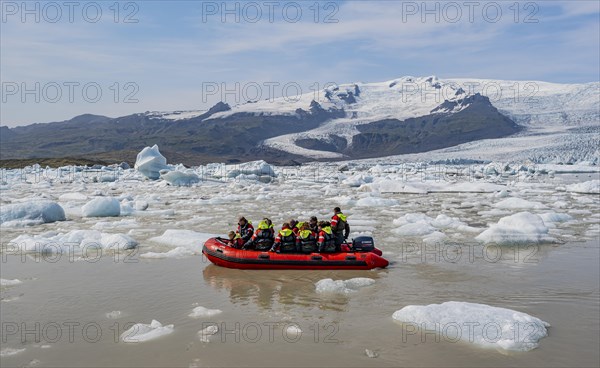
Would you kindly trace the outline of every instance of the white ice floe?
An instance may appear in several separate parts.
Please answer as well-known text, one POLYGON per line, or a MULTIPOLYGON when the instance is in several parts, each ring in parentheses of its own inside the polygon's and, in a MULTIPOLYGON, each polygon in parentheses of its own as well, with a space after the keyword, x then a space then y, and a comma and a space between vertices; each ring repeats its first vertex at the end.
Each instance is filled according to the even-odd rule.
POLYGON ((484 243, 495 243, 501 245, 505 245, 529 243, 555 242, 556 240, 548 235, 549 229, 542 218, 538 215, 527 212, 521 212, 500 219, 497 224, 493 224, 487 229, 477 236, 476 239, 484 243))
POLYGON ((11 279, 0 279, 0 286, 4 287, 15 286, 23 283, 21 281, 17 279, 9 280, 11 279))
POLYGON ((58 203, 49 201, 28 201, 28 202, 9 204, 2 204, 0 207, 0 225, 10 227, 15 226, 32 225, 44 223, 49 223, 57 221, 63 221, 66 219, 64 210, 58 203))
POLYGON ((161 154, 157 145, 152 146, 154 147, 145 147, 142 151, 138 153, 135 164, 134 168, 143 175, 148 178, 154 180, 158 179, 160 176, 160 170, 169 170, 172 168, 167 165, 167 161, 165 157, 161 154))
POLYGON ((587 182, 573 184, 566 186, 566 190, 570 192, 580 193, 587 194, 600 194, 600 180, 585 181, 587 182))
POLYGON ((24 252, 47 253, 62 253, 73 254, 70 252, 91 248, 97 248, 119 250, 135 248, 138 244, 134 239, 127 235, 103 233, 96 230, 73 230, 67 233, 61 233, 51 232, 38 235, 33 235, 23 234, 13 239, 8 243, 10 248, 17 248, 24 252))
POLYGON ((334 280, 329 278, 320 280, 316 283, 316 293, 337 293, 346 294, 354 292, 363 287, 372 285, 376 282, 374 279, 362 277, 357 278, 353 278, 348 280, 334 280))
POLYGON ((200 177, 192 170, 187 170, 183 171, 177 170, 165 172, 164 171, 160 173, 160 178, 166 181, 170 184, 174 186, 189 186, 197 183, 200 181, 200 177))
POLYGON ((123 313, 120 311, 113 311, 106 313, 106 318, 111 319, 117 319, 121 317, 123 313))
MULTIPOLYGON (((443 229, 453 229, 457 231, 479 233, 482 229, 469 226, 455 217, 451 217, 444 214, 438 215, 435 219, 422 213, 409 213, 399 218, 394 220, 393 223, 396 227, 392 231, 397 234, 403 236, 421 236, 425 235, 429 236, 443 229)), ((428 240, 429 242, 443 239, 443 237, 437 234, 432 236, 428 240)))
POLYGON ((182 258, 187 256, 194 255, 194 252, 185 247, 178 247, 165 252, 147 252, 140 255, 140 258, 156 259, 173 258, 182 258))
POLYGON ((493 206, 500 209, 543 209, 547 207, 543 204, 535 201, 529 201, 521 198, 511 197, 494 204, 493 206))
POLYGON ((7 348, 3 348, 5 349, 0 350, 0 357, 6 357, 15 355, 21 353, 26 350, 25 348, 21 349, 7 348))
POLYGON ((77 192, 68 192, 70 193, 65 193, 59 196, 59 201, 64 202, 73 201, 77 202, 78 201, 85 201, 89 198, 87 196, 81 193, 77 192))
POLYGON ((201 342, 208 343, 209 341, 209 337, 216 334, 219 330, 218 326, 216 325, 209 325, 203 329, 198 332, 197 334, 201 342))
POLYGON ((369 197, 362 198, 357 201, 355 205, 361 207, 389 207, 394 206, 399 204, 398 200, 378 197, 373 196, 369 197))
POLYGON ((286 337, 290 338, 295 339, 302 335, 302 331, 303 332, 299 326, 292 324, 294 325, 288 325, 285 329, 285 333, 286 337))
POLYGON ((393 319, 422 330, 435 331, 448 341, 454 342, 461 341, 478 345, 484 347, 493 347, 506 350, 527 351, 537 348, 540 339, 548 335, 547 329, 550 325, 546 322, 524 313, 509 309, 474 303, 449 301, 441 304, 434 304, 423 306, 411 305, 394 312, 393 319))
POLYGON ((543 220, 545 224, 552 223, 569 221, 573 219, 573 217, 567 214, 563 213, 552 212, 548 212, 539 215, 543 220))
POLYGON ((205 307, 201 306, 197 306, 199 307, 195 307, 189 315, 189 317, 196 318, 211 317, 222 313, 222 311, 218 309, 209 309, 205 307))
POLYGON ((204 242, 210 238, 218 236, 217 234, 201 233, 190 230, 167 229, 163 235, 149 239, 149 241, 160 244, 176 247, 183 247, 195 252, 201 252, 204 242))
POLYGON ((121 334, 121 341, 128 343, 134 343, 143 342, 155 339, 165 335, 171 334, 174 330, 174 324, 164 326, 159 322, 155 320, 151 320, 153 321, 149 324, 138 323, 134 325, 129 329, 121 334))
POLYGON ((82 217, 113 217, 121 215, 121 205, 119 201, 115 198, 109 197, 98 197, 93 199, 87 203, 82 207, 82 217))
POLYGON ((257 177, 265 176, 274 177, 276 176, 276 174, 273 166, 262 160, 256 161, 248 162, 236 165, 226 165, 227 177, 231 178, 235 178, 241 175, 245 175, 248 176, 253 175, 257 177))

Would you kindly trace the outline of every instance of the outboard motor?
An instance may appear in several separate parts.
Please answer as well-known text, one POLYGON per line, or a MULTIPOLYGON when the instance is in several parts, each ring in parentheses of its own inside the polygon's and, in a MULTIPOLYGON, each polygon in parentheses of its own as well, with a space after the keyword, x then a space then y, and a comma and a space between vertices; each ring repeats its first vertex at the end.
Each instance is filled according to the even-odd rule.
POLYGON ((356 252, 370 252, 374 250, 375 248, 374 241, 372 237, 366 236, 360 236, 352 240, 352 250, 356 252))

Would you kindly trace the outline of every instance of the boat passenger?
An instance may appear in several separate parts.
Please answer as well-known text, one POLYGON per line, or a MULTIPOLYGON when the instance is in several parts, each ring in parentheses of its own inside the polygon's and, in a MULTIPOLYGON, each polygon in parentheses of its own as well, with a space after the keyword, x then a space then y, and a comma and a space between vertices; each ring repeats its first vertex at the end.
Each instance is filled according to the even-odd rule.
POLYGON ((259 223, 257 231, 254 234, 251 239, 244 243, 242 249, 253 249, 260 251, 266 251, 270 250, 273 245, 274 241, 274 232, 272 224, 270 226, 268 221, 263 220, 259 223))
POLYGON ((297 251, 296 246, 296 236, 292 230, 290 223, 284 223, 281 230, 278 232, 277 236, 274 241, 271 251, 278 251, 282 253, 294 253, 297 251))
POLYGON ((331 228, 335 237, 335 242, 338 247, 347 239, 349 235, 350 229, 349 225, 347 221, 347 216, 342 213, 340 207, 334 207, 334 214, 331 220, 331 228))
POLYGON ((319 230, 318 229, 318 220, 316 216, 312 216, 310 219, 309 224, 309 229, 315 233, 318 234, 319 230))
POLYGON ((319 228, 318 241, 317 243, 319 252, 335 252, 339 251, 339 247, 336 244, 335 237, 333 233, 329 222, 321 221, 319 224, 319 228))
POLYGON ((227 245, 237 249, 241 248, 244 244, 240 234, 233 231, 229 231, 228 234, 228 238, 227 245))
POLYGON ((239 233, 244 244, 249 241, 252 237, 254 233, 254 228, 253 226, 245 217, 241 216, 238 221, 238 227, 237 232, 239 233))
POLYGON ((317 234, 311 230, 308 223, 304 222, 300 227, 296 240, 296 247, 299 252, 304 253, 312 253, 318 251, 317 242, 317 234))

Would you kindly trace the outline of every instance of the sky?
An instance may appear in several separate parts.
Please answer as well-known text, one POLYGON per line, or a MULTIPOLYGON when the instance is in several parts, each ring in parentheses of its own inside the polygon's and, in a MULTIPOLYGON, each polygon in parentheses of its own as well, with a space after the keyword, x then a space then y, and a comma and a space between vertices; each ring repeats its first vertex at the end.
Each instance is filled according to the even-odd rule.
POLYGON ((328 83, 379 82, 406 76, 437 76, 441 78, 472 78, 544 81, 562 83, 584 83, 600 81, 600 2, 596 1, 320 1, 70 1, 2 1, 0 27, 0 75, 2 91, 0 125, 15 126, 65 120, 86 113, 115 117, 139 112, 207 109, 221 99, 233 104, 322 88, 328 83))

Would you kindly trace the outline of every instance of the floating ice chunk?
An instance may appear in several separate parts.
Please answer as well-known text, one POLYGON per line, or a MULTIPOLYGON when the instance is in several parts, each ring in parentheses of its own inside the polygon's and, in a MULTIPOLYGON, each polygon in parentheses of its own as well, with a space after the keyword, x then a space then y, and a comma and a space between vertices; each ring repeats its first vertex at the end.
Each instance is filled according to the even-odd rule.
POLYGON ((409 223, 401 226, 392 230, 396 234, 404 236, 418 236, 427 235, 433 233, 437 229, 424 221, 418 221, 420 222, 409 223))
POLYGON ((437 231, 435 231, 423 237, 423 242, 429 245, 432 245, 437 244, 443 242, 447 237, 444 233, 437 231))
POLYGON ((175 170, 174 171, 170 171, 164 172, 163 170, 160 174, 160 178, 166 181, 170 184, 174 186, 189 186, 198 183, 200 180, 199 176, 191 170, 181 171, 175 170))
POLYGON ((293 338, 298 338, 302 333, 303 332, 299 326, 295 325, 288 325, 285 329, 285 335, 290 338, 295 339, 293 338))
POLYGON ((150 179, 155 180, 159 178, 161 170, 171 170, 170 166, 167 165, 167 161, 165 157, 161 154, 157 145, 152 146, 154 147, 145 147, 142 151, 138 153, 134 167, 136 170, 146 177, 150 179))
POLYGON ((140 255, 140 258, 158 259, 169 258, 182 258, 187 256, 194 255, 194 252, 185 247, 178 247, 166 252, 148 252, 140 255))
POLYGON ((351 293, 356 291, 360 288, 374 284, 376 280, 369 278, 360 277, 358 278, 354 278, 347 280, 334 280, 329 278, 320 280, 316 283, 316 293, 339 293, 346 294, 351 293))
POLYGON ((112 311, 107 313, 106 314, 106 318, 111 319, 117 319, 121 317, 122 316, 122 312, 120 311, 112 311))
POLYGON ((201 233, 187 230, 167 229, 163 235, 149 239, 150 241, 161 244, 176 247, 184 247, 195 252, 201 252, 203 244, 210 238, 218 236, 217 234, 201 233))
POLYGON ((210 317, 217 315, 222 313, 222 311, 218 309, 209 309, 205 307, 201 306, 197 306, 199 307, 195 307, 189 315, 189 317, 195 318, 210 317))
POLYGON ((547 235, 549 231, 542 218, 538 215, 527 212, 521 212, 500 219, 497 224, 492 224, 488 229, 484 231, 475 238, 476 239, 485 243, 495 243, 500 245, 504 245, 528 243, 532 243, 555 242, 557 240, 547 235))
POLYGON ((59 200, 62 202, 73 201, 85 201, 89 198, 87 196, 81 193, 75 192, 71 192, 69 193, 65 193, 59 196, 59 200))
POLYGON ((570 192, 580 193, 587 194, 600 194, 600 180, 592 180, 587 182, 572 184, 566 186, 566 190, 570 192))
POLYGON ((111 222, 103 221, 96 222, 92 228, 92 229, 99 230, 109 229, 122 228, 135 228, 139 226, 138 222, 134 219, 121 219, 123 220, 111 222))
POLYGON ((272 177, 276 176, 273 166, 262 160, 258 160, 260 161, 255 161, 243 163, 238 165, 226 165, 227 173, 227 177, 232 178, 237 177, 241 175, 246 175, 245 178, 247 179, 251 179, 250 175, 255 175, 257 179, 262 176, 268 176, 272 177))
POLYGON ((216 334, 219 330, 217 325, 210 325, 205 328, 197 333, 198 336, 201 342, 209 343, 209 337, 216 334))
POLYGON ((543 209, 547 207, 540 202, 530 201, 520 198, 512 197, 501 201, 493 205, 494 207, 502 209, 543 209))
POLYGON ((378 353, 370 349, 365 349, 365 354, 370 358, 376 358, 380 355, 378 353))
POLYGON ((5 349, 0 350, 0 357, 6 357, 14 355, 21 353, 26 350, 25 348, 21 349, 7 348, 3 348, 5 349))
POLYGON ((21 235, 9 242, 10 246, 15 247, 25 252, 46 253, 53 253, 72 252, 76 247, 83 248, 100 248, 118 250, 135 248, 138 244, 134 239, 126 235, 120 234, 110 234, 104 233, 94 230, 74 230, 67 233, 51 233, 31 236, 26 234, 21 235))
POLYGON ((4 287, 15 286, 23 283, 21 281, 17 279, 9 280, 11 279, 0 279, 0 286, 4 287))
POLYGON ((356 206, 365 207, 388 207, 398 205, 399 203, 397 200, 393 199, 389 199, 377 197, 365 197, 367 198, 363 198, 359 199, 356 203, 356 206))
POLYGON ((18 226, 20 222, 27 224, 34 224, 49 223, 57 221, 63 221, 66 219, 64 210, 60 205, 55 202, 47 201, 29 201, 29 202, 10 204, 2 204, 0 207, 0 224, 7 226, 18 226))
POLYGON ((165 335, 171 334, 174 329, 174 324, 164 326, 159 322, 155 320, 151 320, 153 321, 149 324, 138 323, 134 325, 128 330, 121 334, 121 341, 128 343, 132 343, 143 342, 155 339, 165 335))
POLYGON ((573 219, 573 217, 567 214, 561 213, 552 212, 548 212, 548 213, 541 214, 539 215, 543 220, 545 223, 554 222, 564 222, 569 221, 573 219))
POLYGON ((494 347, 506 350, 528 351, 537 347, 540 339, 548 335, 547 331, 548 323, 527 314, 513 310, 481 304, 451 301, 440 304, 434 304, 423 306, 412 305, 404 307, 393 314, 393 319, 408 324, 412 324, 424 330, 435 331, 449 341, 463 341, 486 347, 494 347))
POLYGON ((119 216, 121 212, 121 206, 119 202, 116 198, 108 197, 98 197, 93 199, 87 203, 82 207, 82 217, 112 217, 119 216))

